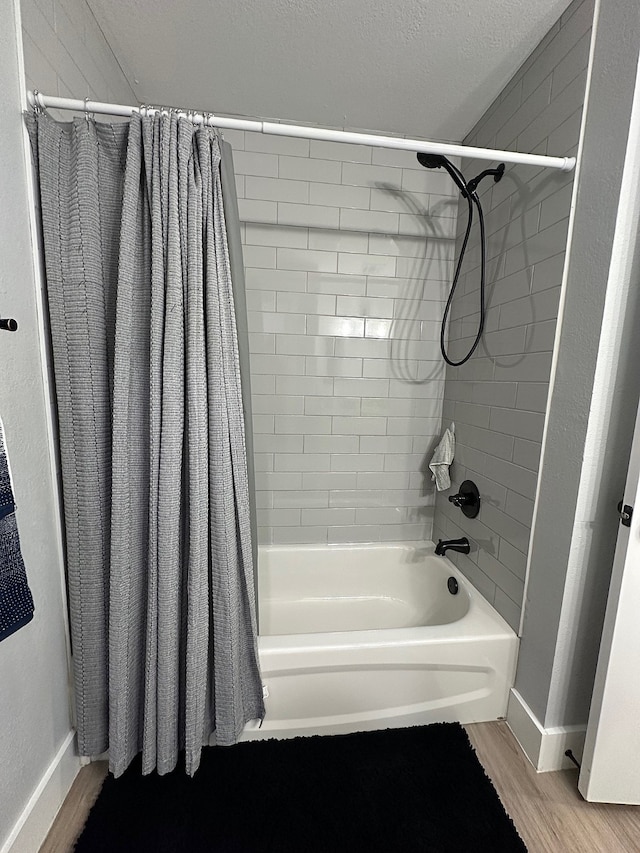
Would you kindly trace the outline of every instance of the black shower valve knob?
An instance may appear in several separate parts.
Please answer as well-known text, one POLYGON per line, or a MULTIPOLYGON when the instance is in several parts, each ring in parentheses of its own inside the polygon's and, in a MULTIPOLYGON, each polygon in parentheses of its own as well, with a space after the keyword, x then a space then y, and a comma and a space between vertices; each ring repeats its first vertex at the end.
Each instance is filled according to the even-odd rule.
POLYGON ((458 507, 460 507, 474 503, 474 499, 472 495, 459 493, 453 496, 449 496, 448 500, 452 503, 458 507))
POLYGON ((471 480, 466 480, 461 483, 459 491, 457 494, 449 496, 448 500, 457 507, 461 509, 464 515, 469 518, 475 518, 478 514, 480 510, 480 495, 477 486, 471 480))

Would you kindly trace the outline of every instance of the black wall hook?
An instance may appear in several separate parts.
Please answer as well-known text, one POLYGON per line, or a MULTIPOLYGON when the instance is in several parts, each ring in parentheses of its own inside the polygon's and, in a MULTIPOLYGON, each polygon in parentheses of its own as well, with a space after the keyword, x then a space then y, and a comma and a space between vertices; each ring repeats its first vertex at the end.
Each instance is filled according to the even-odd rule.
POLYGON ((18 324, 16 320, 12 318, 0 318, 0 329, 15 332, 18 328, 18 324))

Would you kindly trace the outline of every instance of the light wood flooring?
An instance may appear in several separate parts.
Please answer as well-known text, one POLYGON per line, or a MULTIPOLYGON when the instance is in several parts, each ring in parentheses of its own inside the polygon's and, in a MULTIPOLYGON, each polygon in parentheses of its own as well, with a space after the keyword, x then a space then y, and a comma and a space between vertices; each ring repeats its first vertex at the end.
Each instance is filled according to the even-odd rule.
POLYGON ((465 727, 481 761, 507 811, 513 820, 530 853, 640 853, 640 807, 586 803, 577 789, 578 769, 558 772, 537 773, 524 755, 505 722, 472 724, 465 727))
MULTIPOLYGON (((585 803, 577 789, 577 770, 537 774, 524 756, 505 722, 472 724, 465 728, 506 809, 510 814, 530 853, 640 853, 640 807, 585 803)), ((83 768, 76 779, 39 853, 70 853, 102 784, 107 771, 106 762, 99 762, 83 768)), ((464 813, 464 802, 459 806, 464 813)))
POLYGON ((83 767, 78 774, 43 844, 40 849, 40 853, 70 853, 85 823, 90 810, 96 800, 108 771, 108 763, 104 761, 98 761, 83 767))

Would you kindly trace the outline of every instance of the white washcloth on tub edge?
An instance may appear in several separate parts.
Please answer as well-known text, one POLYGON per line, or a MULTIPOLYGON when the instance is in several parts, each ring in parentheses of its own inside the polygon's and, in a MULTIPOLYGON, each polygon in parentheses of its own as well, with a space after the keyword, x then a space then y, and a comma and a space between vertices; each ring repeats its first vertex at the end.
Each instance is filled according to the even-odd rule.
POLYGON ((455 450, 455 424, 452 422, 449 428, 445 430, 443 435, 433 454, 429 467, 432 472, 432 480, 435 482, 437 491, 442 491, 450 488, 451 484, 449 468, 454 458, 455 450))

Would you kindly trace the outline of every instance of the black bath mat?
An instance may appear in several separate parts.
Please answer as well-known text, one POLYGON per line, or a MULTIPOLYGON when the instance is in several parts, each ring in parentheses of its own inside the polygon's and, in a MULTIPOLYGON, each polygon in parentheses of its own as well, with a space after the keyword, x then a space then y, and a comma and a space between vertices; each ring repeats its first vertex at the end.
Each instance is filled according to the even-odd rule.
POLYGON ((272 740, 204 750, 200 769, 192 780, 180 769, 162 778, 154 774, 142 777, 137 761, 118 781, 108 776, 76 847, 76 853, 280 853, 452 853, 526 853, 526 849, 477 758, 460 724, 435 724, 430 726, 337 736, 272 740))

